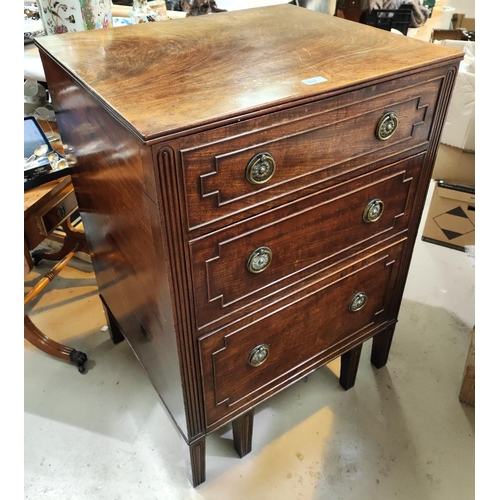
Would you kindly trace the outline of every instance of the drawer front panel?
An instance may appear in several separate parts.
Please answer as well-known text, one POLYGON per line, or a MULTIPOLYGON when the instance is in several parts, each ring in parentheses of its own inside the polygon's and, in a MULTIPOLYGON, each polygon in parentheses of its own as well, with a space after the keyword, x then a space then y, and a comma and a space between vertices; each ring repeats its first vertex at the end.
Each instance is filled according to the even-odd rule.
POLYGON ((60 200, 55 203, 46 213, 37 215, 37 224, 42 235, 47 236, 78 208, 75 192, 71 191, 60 200))
POLYGON ((355 252, 406 229, 413 202, 423 154, 328 189, 313 196, 302 199, 194 241, 190 243, 193 272, 197 325, 201 328, 241 309, 254 302, 340 261, 355 252), (365 220, 371 208, 372 222, 365 220))
POLYGON ((365 89, 351 93, 350 100, 330 99, 303 108, 285 122, 274 126, 262 127, 255 124, 256 131, 230 137, 204 145, 200 136, 198 145, 180 151, 189 230, 215 220, 244 211, 256 204, 260 204, 360 167, 369 168, 369 164, 393 155, 427 143, 429 136, 441 80, 436 79, 419 86, 390 92, 382 85, 368 95, 365 89), (393 135, 385 140, 376 139, 378 123, 388 111, 397 116, 397 126, 393 135))
POLYGON ((403 241, 324 279, 304 291, 289 305, 275 307, 274 312, 263 311, 259 319, 243 326, 224 329, 199 340, 200 356, 203 374, 207 425, 211 425, 223 417, 248 403, 263 399, 268 393, 304 373, 320 359, 327 361, 356 342, 367 338, 373 329, 388 320, 388 310, 404 246, 403 241), (355 311, 352 302, 362 307, 355 311))

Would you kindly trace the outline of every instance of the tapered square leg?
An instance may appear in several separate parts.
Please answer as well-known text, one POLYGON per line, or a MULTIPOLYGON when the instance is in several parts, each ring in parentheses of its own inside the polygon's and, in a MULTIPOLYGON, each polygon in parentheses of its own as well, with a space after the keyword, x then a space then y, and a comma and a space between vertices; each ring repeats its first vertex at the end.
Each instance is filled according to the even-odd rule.
POLYGON ((361 352, 363 343, 346 353, 341 356, 341 364, 340 385, 346 390, 348 390, 354 386, 358 369, 361 352))
POLYGON ((395 324, 382 332, 374 336, 373 340, 371 358, 371 363, 377 368, 381 368, 386 365, 388 359, 395 328, 395 324))
POLYGON ((206 463, 205 456, 206 458, 205 436, 201 437, 189 445, 189 454, 187 467, 190 480, 194 488, 195 487, 206 481, 206 463))
POLYGON ((117 344, 124 340, 124 337, 114 317, 108 308, 103 298, 99 294, 103 307, 103 309, 108 327, 108 331, 111 339, 114 344, 117 344))
POLYGON ((233 442, 236 450, 240 457, 243 457, 252 451, 253 422, 254 414, 254 409, 244 414, 232 422, 233 434, 233 442))

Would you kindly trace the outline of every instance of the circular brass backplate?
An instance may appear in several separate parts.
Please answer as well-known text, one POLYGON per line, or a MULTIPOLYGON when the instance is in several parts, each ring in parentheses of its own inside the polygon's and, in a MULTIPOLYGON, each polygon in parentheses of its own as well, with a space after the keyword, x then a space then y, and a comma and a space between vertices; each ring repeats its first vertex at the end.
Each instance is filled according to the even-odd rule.
POLYGON ((395 132, 398 126, 398 118, 395 112, 389 112, 384 114, 377 124, 376 132, 375 134, 378 139, 384 141, 389 139, 395 132))
POLYGON ((349 304, 349 311, 354 312, 356 312, 363 308, 367 301, 367 294, 364 292, 357 292, 352 298, 349 304))
POLYGON ((269 355, 270 349, 268 344, 261 344, 253 348, 250 354, 248 360, 248 364, 254 367, 260 366, 267 360, 269 355))
POLYGON ((276 165, 274 158, 269 152, 261 152, 253 157, 248 164, 246 168, 246 179, 252 184, 263 184, 269 181, 275 173, 276 165))
POLYGON ((377 198, 370 201, 366 206, 363 212, 363 221, 367 223, 372 223, 378 220, 382 216, 384 209, 384 204, 382 200, 377 198))
POLYGON ((272 250, 268 247, 264 246, 256 249, 251 253, 247 261, 247 268, 249 272, 256 274, 260 273, 267 269, 271 263, 272 259, 272 250))

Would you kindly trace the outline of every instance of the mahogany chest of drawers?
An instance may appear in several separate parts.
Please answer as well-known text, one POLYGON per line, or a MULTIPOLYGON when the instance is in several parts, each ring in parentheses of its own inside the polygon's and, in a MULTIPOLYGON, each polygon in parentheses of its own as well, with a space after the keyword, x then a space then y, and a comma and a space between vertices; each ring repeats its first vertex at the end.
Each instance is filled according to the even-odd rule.
POLYGON ((73 162, 72 179, 113 341, 127 340, 189 447, 193 485, 205 481, 205 435, 232 421, 235 446, 241 457, 251 450, 254 406, 340 355, 342 360, 340 382, 346 390, 354 384, 362 343, 373 337, 371 362, 378 368, 386 363, 448 102, 462 53, 291 5, 284 5, 171 21, 37 38, 67 157, 73 162))

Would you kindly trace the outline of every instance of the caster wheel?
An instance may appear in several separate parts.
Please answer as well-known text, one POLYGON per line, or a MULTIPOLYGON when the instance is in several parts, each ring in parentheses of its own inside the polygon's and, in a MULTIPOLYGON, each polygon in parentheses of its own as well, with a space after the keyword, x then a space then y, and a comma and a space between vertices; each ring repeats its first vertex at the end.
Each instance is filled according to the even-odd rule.
POLYGON ((78 370, 82 375, 85 371, 85 364, 88 358, 86 354, 80 351, 74 350, 70 353, 70 361, 75 364, 77 365, 78 370))
POLYGON ((38 252, 33 252, 32 254, 32 258, 34 265, 34 266, 38 266, 40 263, 42 259, 38 252))

